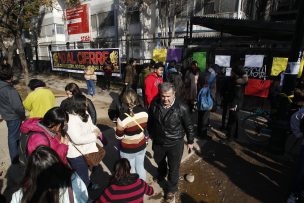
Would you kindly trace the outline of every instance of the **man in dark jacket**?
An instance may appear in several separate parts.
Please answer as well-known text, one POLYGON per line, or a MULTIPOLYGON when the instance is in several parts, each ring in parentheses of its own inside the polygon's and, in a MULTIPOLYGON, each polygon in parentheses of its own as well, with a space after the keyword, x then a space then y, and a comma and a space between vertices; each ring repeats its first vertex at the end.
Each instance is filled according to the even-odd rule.
POLYGON ((159 85, 159 97, 153 101, 149 109, 148 129, 153 141, 154 158, 158 166, 158 181, 163 181, 168 173, 168 187, 166 193, 166 200, 169 202, 175 199, 175 193, 178 189, 179 169, 184 147, 184 135, 187 134, 187 146, 190 151, 193 147, 194 128, 191 119, 189 110, 187 106, 179 101, 175 100, 175 87, 170 83, 166 82, 159 85))
POLYGON ((231 140, 232 136, 236 139, 238 138, 238 129, 239 109, 241 108, 243 101, 244 97, 245 87, 248 82, 248 77, 243 67, 239 66, 236 66, 232 68, 232 74, 231 78, 232 82, 232 87, 231 91, 232 91, 231 95, 232 95, 231 103, 229 109, 229 115, 227 127, 227 131, 228 131, 226 135, 227 138, 231 140))
POLYGON ((13 163, 18 160, 18 142, 20 134, 20 126, 22 122, 25 118, 25 113, 20 96, 11 84, 13 77, 13 73, 11 68, 1 67, 0 70, 0 114, 2 117, 2 119, 6 121, 8 130, 8 142, 10 157, 13 163))

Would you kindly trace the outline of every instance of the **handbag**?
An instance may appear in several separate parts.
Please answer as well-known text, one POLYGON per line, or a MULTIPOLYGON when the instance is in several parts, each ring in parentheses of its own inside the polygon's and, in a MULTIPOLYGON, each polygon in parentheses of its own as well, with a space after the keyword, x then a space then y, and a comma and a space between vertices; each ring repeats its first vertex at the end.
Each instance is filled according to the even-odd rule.
POLYGON ((96 143, 96 145, 98 149, 98 151, 97 152, 93 152, 88 154, 85 154, 81 153, 81 151, 74 145, 73 145, 77 150, 78 151, 80 152, 84 158, 87 164, 90 169, 94 167, 95 166, 99 165, 99 164, 104 157, 106 153, 106 152, 100 145, 96 143))

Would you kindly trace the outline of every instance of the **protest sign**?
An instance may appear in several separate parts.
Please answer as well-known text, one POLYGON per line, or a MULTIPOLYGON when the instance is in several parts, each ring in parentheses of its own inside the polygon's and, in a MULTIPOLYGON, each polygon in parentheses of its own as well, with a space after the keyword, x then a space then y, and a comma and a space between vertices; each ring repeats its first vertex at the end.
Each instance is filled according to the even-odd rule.
POLYGON ((205 71, 206 65, 206 52, 194 52, 193 55, 193 60, 197 61, 198 65, 199 68, 202 72, 205 71))

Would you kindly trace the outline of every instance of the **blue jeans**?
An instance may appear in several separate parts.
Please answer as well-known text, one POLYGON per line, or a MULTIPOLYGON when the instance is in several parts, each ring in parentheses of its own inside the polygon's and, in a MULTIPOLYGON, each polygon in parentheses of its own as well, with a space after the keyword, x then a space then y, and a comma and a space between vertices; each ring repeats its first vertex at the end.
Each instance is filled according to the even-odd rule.
POLYGON ((87 86, 87 94, 89 95, 93 95, 91 96, 95 95, 95 87, 94 80, 86 80, 87 86))
POLYGON ((68 159, 70 164, 71 164, 72 169, 74 169, 78 175, 80 177, 87 187, 88 187, 89 183, 90 183, 88 167, 86 162, 83 156, 81 156, 74 158, 70 158, 68 159))
POLYGON ((129 160, 131 168, 131 173, 137 173, 142 180, 146 180, 146 172, 144 166, 144 161, 145 157, 146 149, 145 149, 135 153, 125 153, 121 151, 120 150, 120 154, 121 158, 125 158, 129 160))
POLYGON ((16 120, 14 120, 6 121, 8 130, 8 143, 10 158, 12 162, 16 160, 17 159, 19 154, 18 151, 19 142, 20 132, 20 128, 22 121, 18 119, 16 120))

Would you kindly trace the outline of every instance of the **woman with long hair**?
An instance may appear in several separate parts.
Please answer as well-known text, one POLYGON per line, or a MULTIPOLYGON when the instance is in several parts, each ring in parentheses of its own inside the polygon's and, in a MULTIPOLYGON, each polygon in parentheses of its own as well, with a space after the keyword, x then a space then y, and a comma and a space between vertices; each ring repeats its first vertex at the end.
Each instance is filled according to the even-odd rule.
POLYGON ((56 151, 64 163, 68 163, 66 157, 68 149, 68 143, 69 141, 65 134, 67 123, 69 119, 68 114, 64 110, 59 107, 55 107, 46 112, 43 118, 30 118, 23 122, 20 128, 20 131, 25 134, 32 133, 27 142, 27 150, 28 156, 38 147, 42 145, 47 146, 51 148, 56 151))
POLYGON ((12 198, 11 203, 54 203, 69 202, 82 203, 87 202, 88 198, 88 194, 85 185, 81 179, 74 173, 72 169, 62 162, 61 159, 55 151, 48 147, 42 146, 33 151, 33 152, 29 158, 22 184, 21 188, 13 194, 12 198))
MULTIPOLYGON (((76 83, 70 83, 66 85, 65 90, 68 98, 62 101, 60 106, 64 109, 68 108, 67 106, 69 102, 68 101, 70 98, 76 95, 83 95, 79 87, 76 83)), ((92 101, 88 98, 86 98, 87 102, 87 110, 91 117, 93 123, 96 125, 97 119, 97 117, 96 110, 92 101)))
POLYGON ((68 129, 67 133, 70 139, 68 152, 67 156, 72 167, 77 173, 88 187, 90 182, 87 163, 86 162, 83 155, 99 151, 96 145, 97 138, 101 136, 101 132, 98 127, 94 125, 90 116, 87 112, 87 101, 85 95, 74 95, 71 99, 66 110, 69 115, 68 129))
POLYGON ((144 160, 146 149, 146 145, 145 128, 147 127, 148 115, 146 109, 141 106, 138 96, 134 90, 129 89, 124 92, 122 98, 122 102, 128 109, 121 112, 119 117, 117 121, 116 135, 117 139, 121 140, 120 157, 129 159, 131 166, 131 173, 138 173, 140 178, 144 180, 146 179, 146 172, 144 168, 144 160))
POLYGON ((98 202, 109 202, 113 203, 118 202, 143 202, 143 198, 145 194, 151 196, 154 192, 152 187, 148 185, 145 181, 139 178, 138 174, 134 174, 130 173, 131 167, 130 163, 127 159, 123 158, 116 163, 115 168, 114 177, 111 182, 109 187, 105 189, 103 194, 99 198, 98 202))

